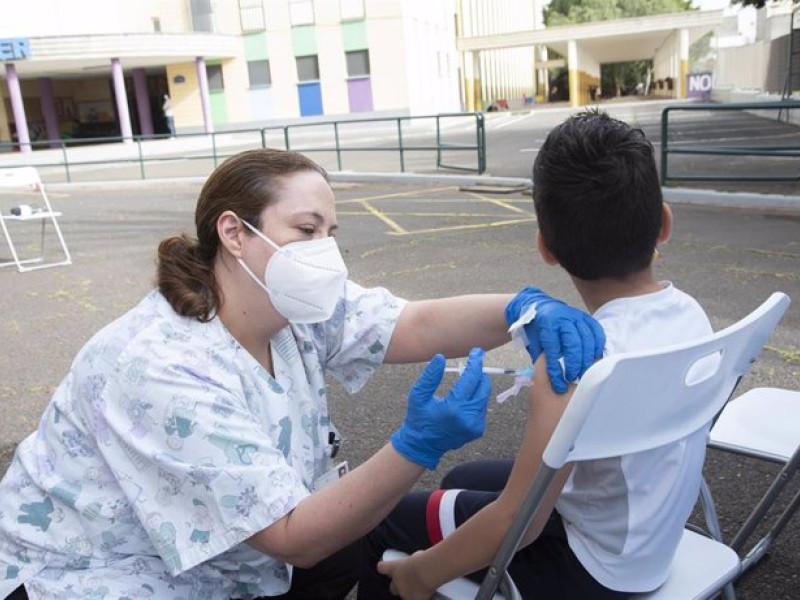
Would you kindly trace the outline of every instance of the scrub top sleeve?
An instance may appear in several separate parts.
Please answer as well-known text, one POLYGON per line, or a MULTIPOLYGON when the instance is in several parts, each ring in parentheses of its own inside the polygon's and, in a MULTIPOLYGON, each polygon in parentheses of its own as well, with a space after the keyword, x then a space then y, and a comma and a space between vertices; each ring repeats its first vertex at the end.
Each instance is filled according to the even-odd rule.
POLYGON ((337 307, 334 315, 325 325, 325 342, 324 355, 326 359, 326 368, 343 386, 350 393, 358 392, 383 361, 399 316, 407 302, 394 296, 384 288, 364 288, 349 280, 346 285, 344 297, 337 307))
POLYGON ((105 421, 106 441, 99 445, 145 532, 173 576, 230 549, 283 517, 309 494, 298 474, 288 463, 279 440, 283 439, 280 423, 271 428, 260 423, 243 398, 239 377, 230 371, 231 364, 215 364, 190 352, 180 353, 163 346, 151 348, 146 355, 122 354, 115 377, 104 386, 104 413, 96 417, 105 421))

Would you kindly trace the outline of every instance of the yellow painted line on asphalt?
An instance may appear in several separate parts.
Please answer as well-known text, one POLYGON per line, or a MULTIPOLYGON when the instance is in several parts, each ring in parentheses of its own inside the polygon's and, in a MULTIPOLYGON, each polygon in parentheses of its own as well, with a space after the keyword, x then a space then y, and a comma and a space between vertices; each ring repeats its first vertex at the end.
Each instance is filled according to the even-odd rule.
POLYGON ((424 193, 431 193, 457 189, 452 186, 445 186, 447 187, 431 188, 422 190, 418 190, 385 194, 367 197, 356 198, 347 200, 337 200, 337 205, 352 203, 360 203, 366 201, 382 200, 387 199, 396 198, 424 193))
POLYGON ((490 198, 474 192, 470 192, 470 195, 488 203, 498 206, 511 211, 528 215, 533 214, 528 211, 522 209, 511 204, 495 198, 490 198))
POLYGON ((466 230, 473 230, 511 225, 536 221, 535 217, 518 219, 478 224, 452 226, 419 230, 399 232, 388 232, 389 235, 411 235, 431 233, 437 233, 449 231, 466 230))
POLYGON ((389 226, 393 231, 393 233, 400 234, 404 234, 408 232, 392 219, 377 209, 370 205, 367 201, 362 199, 361 203, 364 208, 371 214, 389 226))

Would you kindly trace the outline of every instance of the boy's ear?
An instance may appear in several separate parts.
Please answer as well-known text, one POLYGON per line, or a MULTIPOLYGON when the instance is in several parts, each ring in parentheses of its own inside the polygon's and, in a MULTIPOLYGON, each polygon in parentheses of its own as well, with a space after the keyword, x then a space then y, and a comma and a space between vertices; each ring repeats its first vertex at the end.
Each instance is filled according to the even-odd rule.
POLYGON ((558 261, 555 256, 551 253, 547 247, 544 239, 539 230, 537 230, 536 239, 537 247, 540 253, 546 264, 552 266, 559 265, 558 261))
POLYGON ((657 244, 664 244, 670 239, 672 231, 673 221, 672 213, 670 207, 665 203, 662 204, 662 222, 660 231, 657 240, 657 244))

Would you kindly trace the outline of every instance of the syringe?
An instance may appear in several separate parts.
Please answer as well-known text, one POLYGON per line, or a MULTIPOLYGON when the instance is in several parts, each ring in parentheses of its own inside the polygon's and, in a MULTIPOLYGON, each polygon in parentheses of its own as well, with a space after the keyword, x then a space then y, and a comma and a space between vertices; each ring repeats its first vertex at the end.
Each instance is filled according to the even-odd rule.
MULTIPOLYGON (((533 377, 533 367, 518 368, 486 367, 486 366, 482 368, 482 373, 490 375, 502 375, 525 376, 533 377)), ((462 365, 457 366, 445 366, 445 372, 450 372, 463 373, 465 367, 462 365)))

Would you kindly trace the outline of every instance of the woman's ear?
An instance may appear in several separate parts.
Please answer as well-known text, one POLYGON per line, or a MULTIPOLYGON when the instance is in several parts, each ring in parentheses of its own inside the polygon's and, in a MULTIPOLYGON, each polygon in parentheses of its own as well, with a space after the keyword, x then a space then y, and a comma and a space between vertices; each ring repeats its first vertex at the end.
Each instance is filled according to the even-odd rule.
POLYGON ((665 203, 662 204, 662 222, 660 231, 657 240, 657 244, 664 244, 670 239, 672 231, 673 221, 672 213, 670 207, 665 203))
POLYGON ((231 211, 225 211, 218 217, 216 225, 221 247, 228 251, 232 255, 237 258, 241 258, 242 248, 242 238, 246 233, 239 217, 231 211))
POLYGON ((557 259, 550 251, 547 247, 546 243, 544 239, 539 230, 537 230, 536 239, 537 247, 545 263, 551 266, 554 266, 559 264, 557 259))

